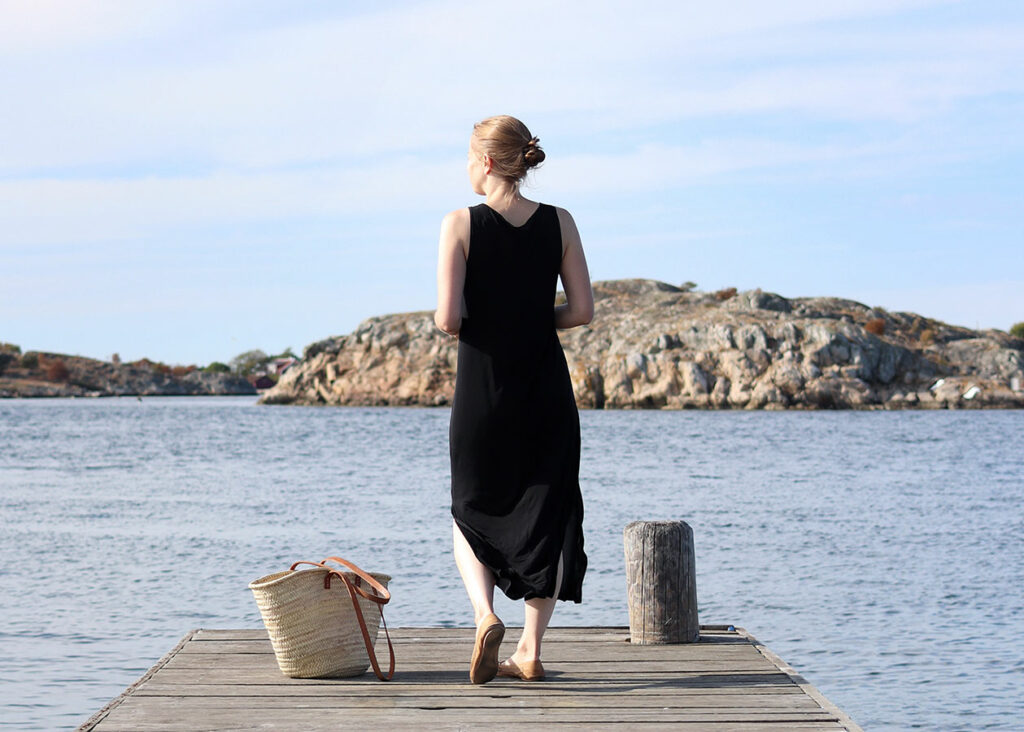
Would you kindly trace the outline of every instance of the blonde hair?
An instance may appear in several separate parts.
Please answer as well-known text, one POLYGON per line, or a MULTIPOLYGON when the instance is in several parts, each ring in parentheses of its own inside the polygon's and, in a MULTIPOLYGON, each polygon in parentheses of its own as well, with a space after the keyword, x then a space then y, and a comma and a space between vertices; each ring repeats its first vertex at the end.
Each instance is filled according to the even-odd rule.
POLYGON ((524 178, 529 170, 543 162, 546 156, 544 151, 539 145, 539 138, 532 136, 528 128, 518 119, 508 115, 498 115, 482 120, 474 125, 473 136, 477 149, 492 160, 492 169, 496 174, 512 181, 517 184, 524 178))

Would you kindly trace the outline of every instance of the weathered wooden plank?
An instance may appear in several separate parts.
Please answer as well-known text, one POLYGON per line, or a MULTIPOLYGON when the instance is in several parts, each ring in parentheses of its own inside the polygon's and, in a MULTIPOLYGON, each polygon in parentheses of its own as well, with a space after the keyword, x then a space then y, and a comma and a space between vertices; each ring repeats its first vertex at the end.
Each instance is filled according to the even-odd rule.
MULTIPOLYGON (((739 667, 764 667, 766 659, 751 646, 729 653, 700 652, 673 654, 667 653, 633 654, 628 651, 613 650, 591 653, 583 649, 559 651, 545 649, 544 664, 555 670, 574 669, 596 663, 616 663, 629 667, 640 667, 651 664, 654 669, 659 664, 672 663, 686 665, 724 664, 739 667)), ((179 652, 170 662, 171 666, 228 667, 278 667, 274 653, 223 653, 179 652)), ((469 664, 473 644, 432 649, 412 648, 395 648, 395 656, 399 667, 415 667, 460 666, 469 664)), ((515 651, 515 643, 508 646, 502 644, 502 657, 515 651)), ((387 659, 387 647, 377 649, 377 655, 387 659)))
MULTIPOLYGON (((403 633, 399 631, 391 631, 391 642, 397 644, 434 646, 473 641, 473 629, 468 628, 456 634, 444 636, 429 636, 423 639, 411 633, 403 633)), ((630 643, 629 636, 608 635, 595 638, 564 636, 560 638, 549 638, 545 635, 544 646, 579 645, 583 643, 599 643, 603 645, 617 645, 626 648, 641 648, 636 644, 630 643)), ((730 636, 708 636, 694 643, 676 644, 666 644, 672 647, 679 645, 688 648, 716 649, 724 645, 730 648, 736 648, 750 645, 734 634, 730 636), (723 643, 727 640, 732 642, 723 643)), ((260 644, 269 645, 270 641, 266 638, 213 638, 207 637, 200 641, 194 641, 190 646, 228 647, 232 644, 237 644, 239 648, 256 647, 260 644)), ((506 629, 505 636, 506 642, 520 639, 521 632, 514 629, 506 629)), ((383 631, 379 637, 384 640, 383 631)))
MULTIPOLYGON (((692 644, 676 649, 672 646, 634 646, 618 643, 597 648, 591 645, 571 644, 544 645, 544 656, 545 664, 549 661, 575 661, 593 657, 630 659, 640 661, 674 658, 692 659, 701 658, 760 658, 760 654, 751 645, 720 647, 692 644)), ((189 643, 178 655, 273 655, 273 650, 269 642, 255 641, 208 641, 201 643, 189 643)), ((404 658, 455 657, 471 653, 473 645, 472 637, 465 640, 453 641, 441 644, 394 643, 396 655, 400 655, 404 658)), ((503 641, 502 647, 510 652, 516 648, 516 638, 503 641)), ((386 643, 376 643, 377 650, 387 652, 386 643)))
MULTIPOLYGON (((545 662, 549 677, 556 675, 572 676, 590 671, 615 670, 624 672, 665 671, 693 672, 726 669, 749 671, 766 669, 763 661, 744 657, 733 659, 653 659, 641 661, 609 658, 574 661, 569 660, 545 662)), ((283 677, 273 656, 264 657, 253 654, 234 656, 222 654, 179 654, 166 663, 169 669, 203 669, 272 670, 283 677)), ((398 674, 411 670, 458 671, 469 669, 469 653, 452 657, 427 659, 396 654, 398 674)))
MULTIPOLYGON (((560 664, 570 666, 600 662, 611 662, 638 665, 674 662, 686 664, 703 663, 744 664, 764 665, 765 658, 753 648, 749 646, 734 651, 718 653, 704 650, 691 652, 665 653, 648 652, 627 648, 601 649, 597 654, 579 648, 574 652, 572 648, 545 650, 545 666, 560 664)), ((396 659, 417 665, 423 664, 432 665, 468 662, 472 649, 472 643, 445 646, 435 649, 395 647, 396 659)), ((209 651, 190 649, 186 647, 176 655, 183 660, 224 665, 234 663, 276 663, 273 652, 257 652, 247 649, 232 653, 218 647, 209 651)), ((503 646, 510 653, 516 648, 513 643, 503 646)), ((215 644, 208 642, 201 645, 210 646, 215 644)), ((382 650, 387 653, 386 646, 378 652, 382 650)))
MULTIPOLYGON (((688 676, 710 674, 737 674, 773 672, 760 664, 748 663, 661 661, 637 664, 592 661, 546 667, 548 681, 563 681, 621 677, 625 679, 647 678, 660 679, 667 675, 688 676)), ((404 664, 404 670, 396 670, 395 680, 400 680, 412 673, 461 676, 468 672, 468 663, 461 661, 455 664, 404 664)), ((281 680, 287 678, 276 668, 258 668, 224 667, 219 665, 200 667, 174 667, 174 670, 209 671, 221 669, 239 678, 248 673, 258 674, 260 678, 281 680)), ((345 681, 344 677, 336 679, 339 683, 345 681)))
POLYGON ((540 694, 534 691, 509 687, 487 693, 456 691, 446 685, 407 687, 388 687, 387 691, 365 686, 352 688, 243 685, 236 686, 161 684, 152 686, 144 686, 134 691, 133 696, 237 696, 241 697, 273 694, 282 697, 352 698, 369 699, 373 697, 404 699, 447 700, 456 697, 466 700, 466 704, 483 705, 490 704, 492 699, 526 699, 536 704, 560 704, 560 698, 600 700, 607 703, 610 694, 615 694, 616 703, 625 706, 659 704, 661 699, 672 700, 666 706, 702 702, 707 699, 721 699, 720 706, 756 706, 763 698, 779 699, 778 704, 818 704, 795 686, 787 690, 768 687, 740 688, 725 688, 642 689, 595 687, 587 686, 557 689, 540 694))
MULTIPOLYGON (((545 647, 566 643, 596 643, 619 642, 630 646, 629 629, 614 628, 596 629, 590 633, 571 628, 554 628, 545 633, 545 647)), ((393 643, 424 644, 445 643, 455 640, 466 640, 471 643, 474 635, 474 628, 455 628, 421 629, 400 628, 390 630, 393 643)), ((194 639, 201 642, 260 641, 270 642, 264 630, 220 631, 202 630, 194 639)), ((732 645, 747 645, 746 640, 737 636, 735 632, 717 631, 707 631, 702 628, 697 644, 702 646, 723 644, 732 645)), ((508 627, 505 642, 518 640, 522 628, 508 627)))
MULTIPOLYGON (((683 674, 733 672, 753 672, 776 671, 748 659, 732 661, 694 660, 683 659, 678 661, 664 660, 644 662, 614 661, 590 661, 551 663, 548 667, 548 681, 560 677, 564 679, 580 678, 596 673, 606 672, 627 674, 662 673, 667 672, 683 674)), ((196 654, 183 658, 176 656, 166 664, 167 670, 187 670, 210 671, 219 669, 228 672, 267 674, 267 678, 287 679, 279 670, 274 659, 270 657, 271 664, 257 662, 259 657, 249 656, 230 657, 221 655, 211 656, 196 654)), ((468 668, 468 659, 460 657, 446 662, 415 661, 399 656, 396 673, 400 675, 412 672, 450 673, 464 673, 468 668)))
MULTIPOLYGON (((541 702, 545 708, 601 706, 608 698, 607 693, 566 692, 553 694, 519 693, 460 694, 450 690, 417 690, 405 693, 394 690, 374 692, 364 689, 357 690, 320 687, 316 690, 292 686, 262 687, 224 687, 213 685, 167 685, 150 683, 136 690, 132 697, 200 697, 204 699, 244 698, 256 705, 287 706, 294 703, 327 707, 361 705, 385 708, 396 707, 443 706, 449 708, 493 708, 537 706, 541 702)), ((742 709, 784 709, 822 711, 817 702, 802 693, 709 693, 705 690, 687 690, 691 693, 666 693, 662 690, 656 693, 634 694, 625 691, 616 698, 616 706, 625 709, 629 708, 742 709)))
MULTIPOLYGON (((337 726, 364 729, 373 725, 388 726, 397 721, 418 719, 422 729, 432 729, 437 721, 458 721, 489 724, 496 729, 527 723, 546 725, 552 723, 607 723, 630 724, 657 722, 700 722, 711 723, 734 722, 772 722, 776 724, 791 722, 835 723, 837 718, 819 714, 741 712, 720 714, 678 710, 624 710, 616 708, 578 709, 559 709, 511 708, 486 710, 435 708, 429 707, 382 709, 321 708, 296 705, 286 708, 255 707, 249 706, 205 708, 183 718, 179 702, 166 698, 166 704, 160 708, 125 703, 109 716, 110 723, 147 722, 162 719, 166 721, 192 721, 194 730, 207 730, 232 724, 231 719, 259 720, 268 728, 279 728, 268 724, 276 720, 285 723, 287 729, 304 729, 307 720, 333 717, 337 726)), ((102 723, 97 729, 103 731, 102 723)))
MULTIPOLYGON (((263 628, 228 629, 203 628, 195 630, 194 640, 198 641, 208 638, 222 639, 235 638, 266 638, 268 633, 263 628)), ((591 636, 595 633, 614 633, 629 636, 630 632, 628 626, 551 626, 547 632, 563 635, 591 636)), ((405 633, 410 632, 425 636, 443 636, 455 633, 463 633, 473 628, 470 624, 459 626, 434 626, 430 627, 418 626, 392 626, 392 631, 405 633)), ((735 625, 709 625, 701 624, 700 629, 702 635, 713 634, 727 634, 734 633, 735 625)), ((508 625, 509 630, 521 630, 522 626, 508 625)))
MULTIPOLYGON (((757 649, 750 645, 727 648, 693 648, 673 654, 667 646, 648 646, 603 648, 594 653, 592 647, 566 645, 559 648, 544 648, 544 663, 579 663, 591 659, 633 661, 640 663, 662 660, 756 660, 763 663, 764 659, 757 649)), ((395 645, 395 656, 402 660, 421 662, 446 662, 468 660, 473 648, 472 641, 464 643, 453 643, 428 647, 412 645, 395 645)), ((186 653, 183 649, 177 656, 189 657, 204 656, 212 662, 228 663, 240 661, 258 663, 266 663, 266 657, 273 659, 273 652, 258 653, 247 649, 235 653, 220 648, 207 652, 190 650, 186 653)), ((502 643, 502 650, 510 654, 515 649, 515 642, 502 643)), ((377 650, 387 652, 387 646, 378 644, 377 650)))
MULTIPOLYGON (((688 732, 841 732, 842 728, 837 722, 801 721, 771 722, 739 722, 675 721, 667 722, 647 721, 642 724, 643 732, 681 731, 688 732)), ((316 718, 304 719, 300 727, 293 719, 271 721, 255 720, 236 720, 219 725, 210 720, 200 728, 210 732, 221 730, 235 732, 264 732, 268 729, 281 730, 300 730, 304 732, 331 732, 352 727, 345 718, 332 715, 324 715, 316 718)), ((481 732, 509 728, 508 724, 436 718, 425 721, 421 711, 405 716, 365 722, 367 729, 385 724, 389 731, 421 730, 426 729, 439 732, 481 732)), ((99 732, 196 732, 193 722, 173 719, 156 721, 142 720, 130 720, 124 723, 116 719, 105 721, 99 732)), ((624 727, 620 722, 566 722, 544 719, 535 721, 524 721, 521 725, 561 732, 582 732, 592 730, 608 730, 624 727)))
MULTIPOLYGON (((598 634, 610 633, 628 638, 630 634, 629 628, 625 626, 551 626, 544 637, 546 641, 549 636, 573 636, 588 638, 598 634)), ((198 641, 209 639, 219 640, 240 639, 268 639, 267 631, 261 627, 248 629, 196 629, 193 640, 198 641)), ((472 632, 473 628, 469 625, 462 627, 391 627, 392 633, 413 634, 419 637, 445 637, 472 632)), ((722 635, 736 637, 735 626, 727 625, 700 625, 701 636, 722 635)), ((507 626, 510 632, 521 631, 522 626, 507 626)))
MULTIPOLYGON (((640 671, 629 673, 608 672, 600 673, 579 673, 571 675, 553 674, 543 682, 545 686, 564 685, 578 686, 582 684, 636 686, 671 688, 717 686, 794 685, 789 676, 770 668, 751 671, 733 671, 729 670, 677 673, 673 672, 653 673, 640 671)), ((206 669, 164 669, 159 677, 162 683, 190 684, 195 683, 215 684, 310 685, 376 685, 381 683, 370 673, 348 679, 287 679, 277 669, 247 670, 210 668, 206 669)), ((401 684, 418 685, 445 684, 470 687, 467 670, 436 670, 409 669, 397 674, 389 686, 401 684)), ((513 679, 501 679, 500 684, 520 683, 513 679)))
MULTIPOLYGON (((626 643, 604 644, 600 646, 573 644, 545 644, 545 663, 584 663, 594 660, 611 660, 634 663, 643 663, 664 660, 699 661, 708 660, 735 662, 752 661, 763 664, 764 656, 749 642, 743 645, 711 646, 692 644, 673 646, 636 646, 626 643)), ((198 663, 265 663, 264 657, 273 658, 273 651, 268 641, 207 641, 200 643, 190 643, 176 655, 180 660, 194 660, 198 663), (196 658, 204 656, 223 656, 219 659, 196 658)), ((472 637, 429 645, 405 642, 395 644, 396 657, 401 661, 416 663, 458 663, 467 660, 472 650, 472 637)), ((516 641, 512 638, 503 643, 503 648, 514 649, 516 641)), ((378 641, 377 653, 387 653, 387 645, 378 641)))
POLYGON ((411 708, 387 708, 380 705, 346 706, 307 703, 291 700, 289 704, 274 704, 274 700, 165 697, 132 697, 124 701, 110 716, 112 721, 149 721, 157 719, 176 720, 191 717, 199 730, 217 721, 257 716, 265 724, 279 718, 294 725, 299 719, 333 714, 347 723, 381 721, 419 715, 425 730, 432 727, 431 719, 455 718, 478 723, 489 722, 496 724, 530 721, 575 722, 619 722, 670 721, 739 722, 836 721, 835 716, 821 711, 801 711, 781 709, 751 710, 694 710, 675 708, 621 708, 616 705, 591 707, 581 709, 536 707, 472 708, 455 709, 445 706, 422 706, 411 708))

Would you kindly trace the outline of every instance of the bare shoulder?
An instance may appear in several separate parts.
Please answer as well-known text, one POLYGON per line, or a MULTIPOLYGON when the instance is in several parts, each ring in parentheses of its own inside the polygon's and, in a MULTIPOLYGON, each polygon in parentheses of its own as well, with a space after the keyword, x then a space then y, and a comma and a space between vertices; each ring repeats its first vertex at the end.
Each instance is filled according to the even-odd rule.
POLYGON ((464 255, 468 257, 470 230, 470 213, 468 208, 460 208, 446 214, 442 221, 441 230, 442 245, 447 242, 449 246, 459 245, 463 249, 464 255))
POLYGON ((459 209, 454 210, 445 215, 441 225, 443 229, 459 231, 462 227, 466 227, 467 232, 470 220, 470 214, 469 209, 464 207, 459 209))
POLYGON ((555 206, 555 209, 557 213, 560 224, 564 227, 567 223, 574 227, 575 225, 574 221, 570 213, 565 209, 561 207, 555 206))
POLYGON ((580 236, 574 220, 572 216, 566 209, 555 206, 557 214, 562 238, 562 251, 564 256, 570 247, 581 245, 580 236))

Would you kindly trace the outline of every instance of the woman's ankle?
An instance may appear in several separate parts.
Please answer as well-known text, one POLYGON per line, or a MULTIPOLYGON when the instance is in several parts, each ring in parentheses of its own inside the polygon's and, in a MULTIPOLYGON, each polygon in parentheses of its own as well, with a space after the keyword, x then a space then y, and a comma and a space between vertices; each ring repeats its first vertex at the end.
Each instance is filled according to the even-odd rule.
POLYGON ((492 608, 491 610, 487 610, 481 613, 475 613, 475 617, 474 621, 476 626, 479 627, 482 621, 486 618, 494 614, 492 608))
POLYGON ((512 657, 516 662, 521 662, 540 661, 540 648, 518 645, 512 657))

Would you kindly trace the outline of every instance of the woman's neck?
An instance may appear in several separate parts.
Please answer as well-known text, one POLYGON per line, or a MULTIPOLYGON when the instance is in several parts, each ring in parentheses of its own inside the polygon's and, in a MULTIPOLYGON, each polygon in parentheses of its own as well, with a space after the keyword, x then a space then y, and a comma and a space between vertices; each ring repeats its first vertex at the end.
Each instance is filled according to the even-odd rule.
POLYGON ((528 202, 520 195, 517 184, 501 178, 493 177, 488 177, 484 187, 485 193, 485 201, 488 206, 500 212, 508 211, 528 202))

